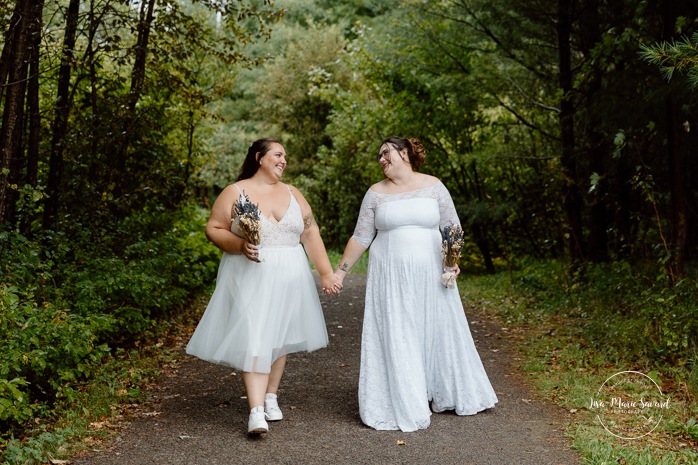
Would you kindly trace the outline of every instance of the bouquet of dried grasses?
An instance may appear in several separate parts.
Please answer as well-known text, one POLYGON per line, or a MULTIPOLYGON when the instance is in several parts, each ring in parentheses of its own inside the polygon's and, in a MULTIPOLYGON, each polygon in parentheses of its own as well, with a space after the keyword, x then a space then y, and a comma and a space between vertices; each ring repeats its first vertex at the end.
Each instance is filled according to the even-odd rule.
POLYGON ((452 288, 455 286, 456 276, 454 269, 457 264, 460 257, 464 241, 464 234, 460 225, 450 225, 443 228, 441 232, 442 236, 442 253, 444 260, 444 264, 445 270, 441 277, 441 282, 445 287, 452 288))
POLYGON ((232 208, 234 213, 232 220, 237 223, 237 228, 246 240, 255 245, 259 245, 261 241, 261 218, 258 206, 250 201, 248 196, 243 192, 232 208))

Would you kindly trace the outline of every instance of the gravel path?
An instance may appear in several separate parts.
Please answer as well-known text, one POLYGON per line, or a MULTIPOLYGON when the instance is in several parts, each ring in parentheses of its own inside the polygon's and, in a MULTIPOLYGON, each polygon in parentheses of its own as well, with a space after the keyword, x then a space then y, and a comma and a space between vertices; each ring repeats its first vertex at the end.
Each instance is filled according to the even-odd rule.
POLYGON ((513 367, 513 354, 506 349, 508 343, 495 323, 476 316, 469 316, 474 339, 499 399, 495 408, 474 416, 460 417, 452 413, 433 414, 430 428, 418 432, 376 431, 364 426, 358 416, 357 389, 365 275, 348 275, 341 295, 336 298, 321 296, 330 339, 328 348, 308 354, 294 354, 289 357, 279 397, 285 420, 270 424, 270 432, 257 439, 248 438, 246 432, 248 412, 240 374, 228 368, 209 364, 183 354, 177 368, 164 373, 153 388, 147 408, 128 425, 108 448, 77 457, 72 463, 98 465, 217 465, 263 463, 272 464, 438 464, 511 465, 580 464, 579 456, 569 448, 569 441, 564 438, 565 412, 534 398, 521 375, 513 367))

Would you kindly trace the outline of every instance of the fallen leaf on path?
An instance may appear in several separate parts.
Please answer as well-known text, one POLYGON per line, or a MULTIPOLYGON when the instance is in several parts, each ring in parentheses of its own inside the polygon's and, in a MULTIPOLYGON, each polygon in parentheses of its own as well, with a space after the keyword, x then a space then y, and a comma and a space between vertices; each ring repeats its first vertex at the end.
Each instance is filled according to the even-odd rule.
POLYGON ((405 445, 406 445, 406 442, 401 440, 397 440, 396 443, 396 444, 400 446, 405 445))

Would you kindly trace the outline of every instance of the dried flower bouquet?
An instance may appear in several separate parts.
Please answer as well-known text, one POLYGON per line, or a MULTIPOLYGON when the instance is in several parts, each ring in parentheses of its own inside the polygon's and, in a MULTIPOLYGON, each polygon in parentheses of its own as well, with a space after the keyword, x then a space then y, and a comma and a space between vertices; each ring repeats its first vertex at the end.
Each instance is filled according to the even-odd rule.
POLYGON ((445 226, 441 232, 442 236, 442 252, 444 260, 444 272, 441 277, 441 281, 444 286, 451 289, 455 286, 456 276, 454 269, 457 264, 460 257, 464 241, 464 234, 460 225, 445 226))
POLYGON ((233 206, 234 215, 231 221, 236 222, 237 228, 244 238, 254 245, 259 245, 261 241, 261 216, 258 205, 252 203, 247 195, 243 192, 233 206))

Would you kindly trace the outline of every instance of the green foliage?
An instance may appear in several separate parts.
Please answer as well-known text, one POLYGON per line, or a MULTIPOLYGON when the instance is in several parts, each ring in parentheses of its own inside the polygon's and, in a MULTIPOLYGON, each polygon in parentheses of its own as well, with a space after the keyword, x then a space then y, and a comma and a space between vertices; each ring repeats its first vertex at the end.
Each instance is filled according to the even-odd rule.
POLYGON ((187 207, 178 213, 156 214, 135 213, 112 230, 75 228, 83 233, 69 240, 65 234, 49 234, 30 240, 15 232, 7 231, 0 234, 0 250, 6 259, 0 277, 0 420, 5 431, 15 432, 35 416, 47 417, 58 404, 72 404, 84 383, 94 378, 115 347, 133 344, 152 333, 156 322, 165 320, 183 308, 195 297, 214 282, 219 253, 205 238, 203 232, 207 211, 196 207, 187 207))
POLYGON ((151 347, 143 347, 139 350, 125 351, 119 348, 97 369, 94 378, 84 383, 74 392, 75 396, 71 403, 61 403, 52 413, 52 418, 35 418, 22 436, 11 436, 7 439, 0 437, 0 460, 8 464, 42 464, 70 458, 78 451, 85 447, 81 439, 106 438, 113 432, 108 426, 118 427, 123 415, 121 404, 132 405, 142 399, 140 385, 158 375, 158 365, 164 362, 171 362, 172 355, 169 351, 161 349, 159 343, 151 347))
MULTIPOLYGON (((286 179, 307 195, 328 248, 342 248, 351 234, 365 189, 383 177, 373 158, 383 137, 397 135, 420 138, 429 152, 423 171, 441 178, 451 192, 467 235, 462 269, 479 273, 506 266, 512 274, 508 295, 489 296, 484 305, 505 305, 511 322, 543 321, 551 316, 569 317, 586 344, 613 358, 671 364, 684 371, 686 384, 697 387, 695 283, 676 270, 677 227, 673 210, 677 187, 684 186, 686 205, 696 204, 697 190, 685 180, 698 168, 691 152, 696 136, 690 127, 698 108, 694 94, 674 78, 668 85, 646 63, 653 63, 670 76, 682 71, 695 85, 695 5, 682 2, 674 30, 684 38, 660 42, 656 34, 672 29, 660 8, 643 1, 600 2, 578 11, 571 26, 572 95, 560 91, 557 6, 554 2, 485 0, 467 2, 286 0, 273 2, 204 2, 157 3, 138 100, 133 103, 138 9, 121 2, 96 5, 95 14, 81 15, 71 73, 69 129, 59 142, 63 157, 59 213, 52 231, 41 231, 53 135, 51 116, 42 118, 37 183, 19 182, 18 223, 0 230, 1 365, 0 421, 14 432, 33 418, 49 418, 52 405, 74 401, 85 383, 119 346, 131 347, 179 312, 195 295, 214 282, 219 253, 203 236, 203 223, 217 191, 233 181, 249 143, 261 136, 281 137, 290 156, 286 179), (529 264, 528 258, 563 258, 569 237, 565 187, 572 184, 580 193, 583 245, 591 261, 614 261, 570 277, 564 261, 549 265, 529 264), (564 96, 573 102, 575 173, 569 177, 560 165, 560 103, 564 96), (667 149, 681 150, 681 166, 669 167, 667 149), (97 43, 85 32, 99 31, 97 43), (667 117, 669 103, 677 110, 667 117)), ((65 18, 60 4, 47 2, 40 65, 41 115, 52 115, 65 18)), ((48 432, 24 442, 60 442, 65 437, 48 432)), ((7 30, 11 6, 0 5, 0 27, 7 30)), ((20 462, 20 440, 8 441, 8 451, 20 462)), ((685 257, 694 256, 697 241, 689 234, 685 257)), ((695 427, 682 420, 674 426, 690 433, 695 427)), ((695 224, 695 213, 689 209, 686 224, 695 224)))
POLYGON ((501 336, 507 338, 521 355, 521 369, 527 374, 538 394, 568 411, 568 432, 586 463, 694 463, 698 457, 690 445, 695 438, 696 395, 698 391, 698 371, 696 365, 698 346, 695 311, 686 305, 698 297, 695 283, 676 297, 665 284, 654 282, 631 272, 630 264, 590 265, 586 280, 576 281, 567 280, 558 262, 523 261, 512 271, 480 276, 461 275, 458 286, 467 304, 465 312, 498 317, 503 326, 501 336), (671 398, 671 407, 663 413, 660 425, 649 437, 636 441, 617 440, 600 425, 594 412, 588 408, 589 400, 609 376, 624 370, 636 370, 645 373, 661 386, 662 392, 671 398), (683 318, 684 329, 663 320, 668 315, 672 319, 683 318), (687 347, 679 348, 673 343, 676 338, 689 341, 687 347), (672 303, 661 300, 672 295, 672 303), (666 338, 666 332, 674 334, 666 338))
POLYGON ((0 333, 4 335, 0 341, 0 371, 2 391, 0 402, 8 407, 0 417, 4 425, 4 429, 23 424, 32 418, 33 413, 44 404, 63 400, 70 401, 82 380, 90 378, 109 352, 108 345, 99 342, 99 336, 111 323, 110 319, 99 315, 83 317, 46 303, 40 306, 31 294, 21 292, 17 287, 4 285, 0 289, 0 333))
MULTIPOLYGON (((539 263, 524 261, 510 276, 512 298, 507 317, 513 322, 521 323, 538 321, 559 315, 576 322, 569 330, 596 349, 612 359, 620 358, 630 363, 659 363, 686 367, 698 349, 698 311, 694 304, 698 296, 698 282, 687 278, 673 288, 665 281, 654 281, 645 274, 636 274, 628 262, 590 265, 584 280, 568 280, 561 271, 561 265, 550 262, 539 263)), ((492 287, 500 296, 502 287, 507 288, 500 276, 498 284, 492 287)))
POLYGON ((681 73, 685 73, 690 86, 695 88, 698 84, 698 33, 694 33, 690 38, 684 37, 683 39, 671 42, 661 42, 654 45, 641 45, 641 50, 640 54, 643 59, 659 68, 666 79, 671 80, 675 72, 681 73))
POLYGON ((29 383, 24 379, 20 378, 6 379, 2 378, 0 381, 0 421, 5 422, 16 422, 21 424, 32 418, 34 410, 30 404, 24 399, 28 398, 23 390, 29 383))
POLYGON ((309 173, 316 162, 315 155, 320 147, 329 145, 329 139, 324 133, 332 103, 320 93, 314 92, 314 88, 327 82, 331 79, 346 79, 346 73, 339 58, 342 53, 345 41, 341 25, 329 25, 311 23, 302 30, 287 28, 283 31, 286 41, 281 55, 268 62, 264 68, 265 79, 258 81, 254 87, 258 104, 259 117, 279 128, 284 137, 284 144, 289 155, 288 173, 291 177, 309 173))

